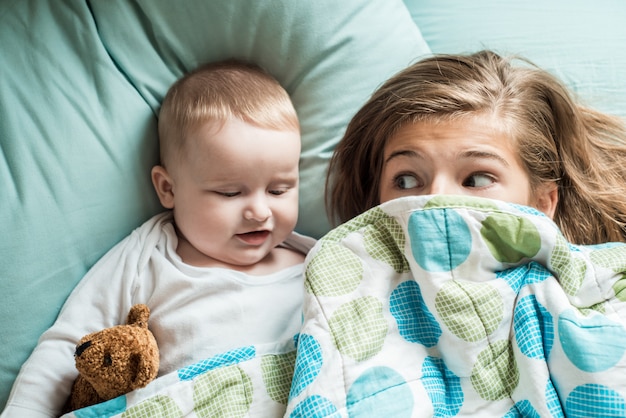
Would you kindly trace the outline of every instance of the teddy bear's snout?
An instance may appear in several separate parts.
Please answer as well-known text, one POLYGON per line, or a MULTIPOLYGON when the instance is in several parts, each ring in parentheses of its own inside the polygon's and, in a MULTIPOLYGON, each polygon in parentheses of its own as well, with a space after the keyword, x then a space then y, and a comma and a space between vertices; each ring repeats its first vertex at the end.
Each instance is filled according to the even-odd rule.
POLYGON ((87 341, 77 347, 75 352, 75 356, 78 357, 80 357, 83 352, 92 345, 91 341, 87 341))

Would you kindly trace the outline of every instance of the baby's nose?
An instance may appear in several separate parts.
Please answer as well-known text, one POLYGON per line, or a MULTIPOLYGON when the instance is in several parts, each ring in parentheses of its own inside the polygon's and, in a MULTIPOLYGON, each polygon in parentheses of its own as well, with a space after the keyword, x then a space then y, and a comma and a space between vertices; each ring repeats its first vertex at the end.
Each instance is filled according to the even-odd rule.
POLYGON ((272 216, 272 212, 265 198, 259 197, 252 200, 249 204, 244 211, 244 217, 248 220, 253 220, 258 222, 262 222, 267 220, 272 216))

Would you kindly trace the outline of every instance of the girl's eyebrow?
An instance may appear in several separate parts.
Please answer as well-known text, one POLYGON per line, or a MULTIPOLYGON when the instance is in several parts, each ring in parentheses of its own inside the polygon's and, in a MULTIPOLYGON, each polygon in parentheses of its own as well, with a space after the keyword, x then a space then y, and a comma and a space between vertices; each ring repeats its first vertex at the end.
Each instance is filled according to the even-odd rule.
POLYGON ((420 156, 419 153, 416 152, 412 150, 398 150, 393 152, 386 158, 384 162, 387 163, 391 160, 397 157, 402 156, 417 158, 421 157, 420 156))
POLYGON ((461 158, 476 159, 485 159, 494 160, 499 162, 508 168, 510 165, 508 161, 499 155, 495 153, 487 151, 475 150, 469 150, 464 152, 460 156, 461 158))
MULTIPOLYGON (((503 158, 499 155, 495 153, 487 151, 475 150, 469 150, 461 153, 459 158, 472 159, 485 159, 494 160, 499 162, 508 168, 510 166, 509 162, 503 158)), ((413 158, 423 158, 417 151, 407 149, 401 150, 393 151, 385 161, 387 163, 393 159, 401 156, 413 158)))

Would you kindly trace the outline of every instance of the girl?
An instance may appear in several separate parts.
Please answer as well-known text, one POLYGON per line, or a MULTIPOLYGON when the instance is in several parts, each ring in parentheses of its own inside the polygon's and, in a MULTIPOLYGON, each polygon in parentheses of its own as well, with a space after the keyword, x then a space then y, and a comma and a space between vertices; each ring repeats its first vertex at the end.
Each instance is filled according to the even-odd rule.
POLYGON ((576 244, 591 244, 609 241, 626 241, 626 129, 621 120, 578 105, 564 85, 548 73, 523 60, 526 65, 513 66, 514 58, 504 58, 488 50, 471 55, 434 56, 420 61, 397 74, 378 89, 352 120, 331 161, 327 186, 327 207, 332 220, 343 222, 383 202, 400 196, 444 193, 482 196, 533 206, 552 217, 568 239, 576 244))
POLYGON ((353 118, 333 157, 327 182, 330 214, 343 223, 321 239, 308 254, 305 263, 305 292, 294 374, 287 409, 287 416, 411 417, 454 416, 622 416, 626 402, 626 257, 626 243, 590 244, 626 240, 626 129, 618 120, 577 105, 560 82, 532 65, 514 66, 511 61, 486 50, 470 56, 436 56, 414 64, 385 83, 353 118))

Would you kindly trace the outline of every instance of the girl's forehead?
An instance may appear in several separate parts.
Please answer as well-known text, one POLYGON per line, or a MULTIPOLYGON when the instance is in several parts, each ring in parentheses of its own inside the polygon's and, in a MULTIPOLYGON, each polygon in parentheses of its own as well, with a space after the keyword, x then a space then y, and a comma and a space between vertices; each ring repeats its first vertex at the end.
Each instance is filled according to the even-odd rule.
POLYGON ((503 120, 487 115, 480 114, 476 115, 469 115, 458 118, 427 119, 407 122, 403 124, 389 136, 388 141, 403 137, 415 137, 418 139, 423 136, 434 137, 445 137, 453 135, 470 137, 473 136, 510 136, 508 133, 507 125, 503 120))
POLYGON ((492 118, 476 116, 464 118, 432 121, 428 120, 407 123, 402 126, 389 137, 384 146, 384 154, 386 159, 393 153, 401 152, 405 150, 416 150, 421 148, 448 151, 451 146, 457 149, 484 148, 500 149, 509 152, 516 152, 515 143, 512 138, 498 121, 494 122, 492 118))

